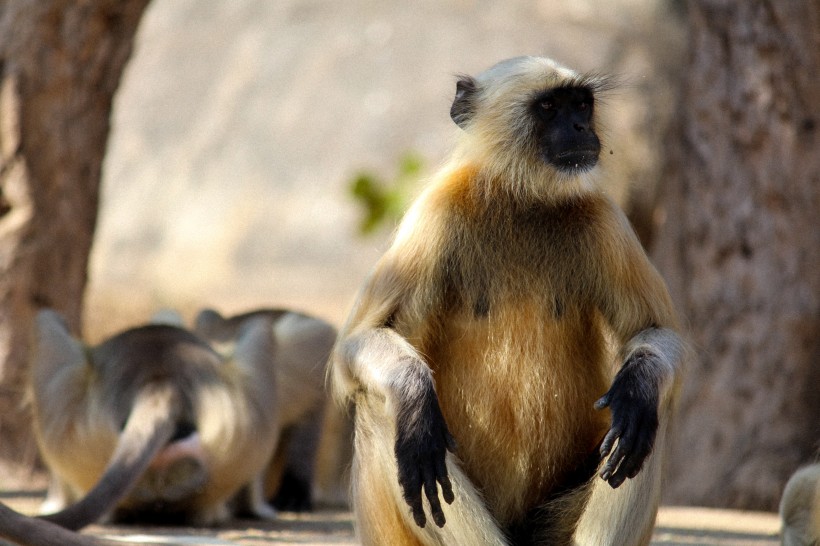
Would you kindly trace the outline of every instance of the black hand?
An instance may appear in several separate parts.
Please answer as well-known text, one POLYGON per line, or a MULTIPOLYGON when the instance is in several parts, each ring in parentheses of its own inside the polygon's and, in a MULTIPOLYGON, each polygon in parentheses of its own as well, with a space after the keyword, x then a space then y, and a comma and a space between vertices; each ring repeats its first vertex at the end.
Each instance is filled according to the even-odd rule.
POLYGON ((658 392, 657 382, 648 371, 652 368, 644 361, 654 356, 640 353, 633 355, 623 366, 616 376, 610 390, 594 404, 596 409, 611 408, 612 424, 601 445, 600 452, 602 457, 609 457, 600 474, 613 488, 617 488, 628 478, 634 478, 640 470, 645 460, 652 450, 658 427, 658 392))
POLYGON ((449 504, 453 503, 454 497, 445 462, 446 451, 455 452, 455 442, 448 429, 440 409, 436 395, 432 388, 411 400, 407 400, 400 406, 397 422, 397 438, 395 446, 395 453, 398 465, 398 479, 403 491, 404 498, 410 507, 416 524, 423 528, 427 522, 422 503, 422 488, 431 506, 431 514, 438 527, 444 527, 445 521, 438 494, 437 483, 441 486, 443 499, 449 504))

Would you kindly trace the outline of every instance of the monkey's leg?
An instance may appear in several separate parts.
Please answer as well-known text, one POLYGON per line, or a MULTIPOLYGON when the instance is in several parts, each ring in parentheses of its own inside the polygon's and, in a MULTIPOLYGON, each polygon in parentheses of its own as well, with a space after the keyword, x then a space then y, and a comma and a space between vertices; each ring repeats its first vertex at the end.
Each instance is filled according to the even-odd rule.
POLYGON ((318 449, 315 472, 314 487, 315 500, 317 504, 325 506, 349 506, 350 475, 353 452, 353 410, 349 407, 342 407, 335 404, 326 404, 320 443, 318 449))
POLYGON ((660 498, 661 480, 664 452, 668 439, 668 419, 662 417, 658 428, 654 449, 635 478, 627 480, 617 488, 613 488, 604 480, 598 477, 593 479, 591 495, 574 535, 574 546, 641 546, 649 544, 660 498))
POLYGON ((38 510, 40 514, 47 514, 57 512, 78 501, 79 498, 68 484, 54 473, 51 473, 46 497, 38 510))
POLYGON ((286 443, 285 461, 280 483, 272 502, 278 510, 299 512, 313 510, 312 493, 314 472, 324 413, 324 406, 318 406, 303 417, 300 422, 290 427, 283 439, 286 443))
POLYGON ((232 500, 232 510, 234 514, 240 517, 246 517, 270 521, 276 520, 278 514, 275 508, 270 505, 265 498, 264 487, 264 479, 261 474, 252 478, 251 482, 242 487, 232 500))
MULTIPOLYGON (((382 401, 361 400, 356 407, 356 429, 352 475, 352 497, 359 535, 364 545, 378 545, 497 546, 507 545, 507 541, 472 483, 461 471, 456 457, 448 454, 446 463, 455 499, 452 504, 441 503, 446 522, 442 528, 429 519, 423 528, 418 526, 406 501, 397 478, 398 470, 394 449, 395 439, 395 423, 385 411, 382 401)), ((423 507, 428 514, 432 511, 426 499, 423 507)))
POLYGON ((541 505, 529 511, 522 521, 510 525, 508 532, 512 545, 572 546, 576 527, 586 507, 592 492, 592 482, 597 473, 601 458, 597 448, 577 464, 576 468, 564 476, 551 492, 548 500, 541 505))
POLYGON ((630 546, 645 545, 649 543, 660 497, 662 467, 668 440, 668 431, 674 408, 675 385, 686 349, 684 344, 673 331, 659 328, 650 328, 641 332, 628 342, 624 349, 624 362, 609 391, 596 404, 596 408, 609 407, 612 413, 613 425, 603 442, 602 455, 609 455, 602 465, 601 479, 593 479, 592 494, 576 531, 574 542, 578 545, 613 546, 617 545, 630 546))

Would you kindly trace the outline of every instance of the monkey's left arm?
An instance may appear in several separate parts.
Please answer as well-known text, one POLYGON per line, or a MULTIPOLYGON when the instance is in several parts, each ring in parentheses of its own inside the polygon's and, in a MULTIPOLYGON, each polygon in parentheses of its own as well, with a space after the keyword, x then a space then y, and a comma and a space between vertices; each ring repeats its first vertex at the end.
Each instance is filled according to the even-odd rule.
POLYGON ((659 423, 659 412, 665 412, 670 405, 679 379, 679 371, 685 351, 685 344, 677 332, 677 322, 669 294, 661 277, 650 262, 630 228, 625 225, 621 237, 604 252, 603 273, 608 277, 603 285, 609 287, 609 293, 602 297, 601 309, 623 346, 619 356, 621 365, 609 390, 595 404, 596 409, 610 408, 613 422, 600 447, 601 456, 609 458, 599 474, 615 489, 628 478, 635 478, 653 447, 659 423))

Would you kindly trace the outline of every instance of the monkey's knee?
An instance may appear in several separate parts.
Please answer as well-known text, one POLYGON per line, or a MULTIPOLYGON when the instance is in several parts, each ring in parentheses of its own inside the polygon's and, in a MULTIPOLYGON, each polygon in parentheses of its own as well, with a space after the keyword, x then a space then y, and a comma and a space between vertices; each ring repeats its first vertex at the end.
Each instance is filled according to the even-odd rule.
POLYGON ((782 545, 787 546, 799 546, 820 544, 820 464, 814 464, 800 469, 790 478, 784 490, 780 505, 780 513, 782 528, 782 545))

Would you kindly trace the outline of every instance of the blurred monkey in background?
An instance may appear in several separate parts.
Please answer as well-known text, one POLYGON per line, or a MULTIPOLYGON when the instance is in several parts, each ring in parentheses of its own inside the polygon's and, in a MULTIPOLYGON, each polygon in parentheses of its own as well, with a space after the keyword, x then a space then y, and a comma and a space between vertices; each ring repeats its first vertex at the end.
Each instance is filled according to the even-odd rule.
POLYGON ((335 329, 324 321, 286 310, 263 309, 225 319, 212 309, 200 312, 196 320, 197 336, 183 328, 182 316, 168 309, 155 314, 151 324, 127 330, 92 348, 73 338, 57 313, 46 309, 37 314, 29 389, 34 411, 35 435, 53 478, 42 511, 51 512, 40 519, 29 518, 0 505, 0 536, 26 544, 96 545, 105 541, 71 533, 62 528, 79 529, 103 517, 116 521, 205 525, 217 524, 234 515, 273 519, 276 513, 265 500, 269 499, 282 510, 308 510, 312 505, 315 488, 320 502, 339 505, 346 497, 346 476, 352 449, 352 425, 333 404, 325 404, 326 363, 335 339, 335 329), (315 464, 320 443, 331 450, 321 484, 314 483, 315 464))
POLYGON ((279 418, 280 435, 274 455, 265 474, 265 495, 277 509, 291 511, 311 510, 315 495, 320 503, 337 505, 345 503, 347 498, 347 477, 352 451, 352 422, 333 404, 328 404, 328 395, 325 384, 327 362, 336 338, 336 328, 323 320, 293 311, 281 309, 260 309, 225 318, 214 310, 206 309, 199 312, 195 320, 195 332, 218 350, 226 343, 232 343, 246 322, 262 317, 269 321, 277 349, 274 358, 270 364, 276 376, 276 400, 279 418), (317 459, 326 464, 317 469, 317 459))
POLYGON ((816 463, 800 469, 794 473, 785 486, 780 505, 781 531, 782 546, 820 546, 820 463, 816 463))
POLYGON ((80 528, 107 514, 114 520, 213 525, 231 517, 229 502, 240 502, 258 517, 271 518, 276 514, 262 499, 261 473, 271 457, 278 438, 278 415, 275 375, 270 364, 276 351, 269 320, 262 317, 244 324, 227 359, 189 331, 172 325, 152 324, 126 330, 91 348, 71 336, 58 313, 45 309, 36 316, 35 339, 30 381, 35 437, 53 478, 44 510, 57 512, 42 517, 70 529, 80 528))

